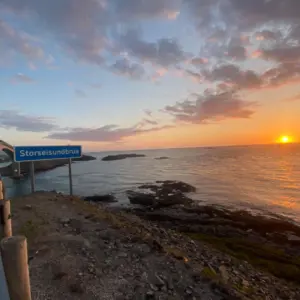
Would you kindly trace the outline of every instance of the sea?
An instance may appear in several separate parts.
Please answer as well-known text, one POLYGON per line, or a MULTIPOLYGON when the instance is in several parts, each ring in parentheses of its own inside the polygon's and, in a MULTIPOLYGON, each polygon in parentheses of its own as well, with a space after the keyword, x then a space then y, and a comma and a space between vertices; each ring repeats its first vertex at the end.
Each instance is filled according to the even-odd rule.
MULTIPOLYGON (((141 184, 154 182, 158 180, 179 180, 194 185, 198 191, 189 196, 200 204, 211 204, 224 206, 231 209, 242 209, 266 215, 277 214, 300 222, 300 144, 278 144, 273 145, 240 146, 196 148, 111 152, 88 153, 98 158, 94 161, 80 162, 72 164, 74 194, 83 196, 112 193, 116 196, 120 205, 128 205, 127 190, 135 189, 141 184), (134 158, 112 161, 102 161, 103 156, 121 153, 131 153, 144 154, 145 157, 134 158), (158 160, 159 157, 169 157, 164 160, 158 160)), ((36 175, 36 189, 69 193, 68 168, 63 166, 59 168, 36 175)), ((4 178, 8 198, 30 193, 30 182, 27 178, 19 181, 4 178)))

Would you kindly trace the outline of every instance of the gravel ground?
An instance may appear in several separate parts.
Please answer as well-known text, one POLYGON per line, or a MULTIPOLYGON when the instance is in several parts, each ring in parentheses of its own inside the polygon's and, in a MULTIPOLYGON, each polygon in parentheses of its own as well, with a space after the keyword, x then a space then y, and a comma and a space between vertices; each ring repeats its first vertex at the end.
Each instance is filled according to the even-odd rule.
POLYGON ((139 300, 146 299, 202 299, 206 300, 233 299, 300 299, 300 288, 257 270, 248 263, 235 259, 200 242, 196 242, 174 231, 162 228, 131 214, 89 204, 78 198, 54 193, 41 192, 12 200, 13 225, 14 235, 22 234, 27 236, 29 248, 31 282, 33 299, 90 299, 135 299, 139 300))

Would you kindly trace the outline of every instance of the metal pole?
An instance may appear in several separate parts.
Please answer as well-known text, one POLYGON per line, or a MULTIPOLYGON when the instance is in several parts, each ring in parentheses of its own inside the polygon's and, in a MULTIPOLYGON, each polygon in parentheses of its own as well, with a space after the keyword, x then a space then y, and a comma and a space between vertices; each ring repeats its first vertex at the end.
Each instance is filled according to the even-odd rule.
POLYGON ((35 191, 35 181, 34 166, 34 162, 32 162, 34 161, 30 162, 30 167, 31 183, 31 192, 34 193, 35 191))
POLYGON ((73 189, 72 176, 72 169, 71 167, 72 163, 72 159, 70 158, 68 162, 69 168, 69 182, 70 194, 72 197, 73 193, 73 189))

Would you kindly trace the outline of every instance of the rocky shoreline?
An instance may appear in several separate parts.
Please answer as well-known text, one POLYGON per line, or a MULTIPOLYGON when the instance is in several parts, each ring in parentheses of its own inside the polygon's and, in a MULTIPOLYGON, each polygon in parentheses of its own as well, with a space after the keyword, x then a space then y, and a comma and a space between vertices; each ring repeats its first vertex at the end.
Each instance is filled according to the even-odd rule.
POLYGON ((234 211, 214 206, 201 206, 188 198, 188 193, 196 191, 194 187, 186 183, 175 181, 159 181, 154 183, 143 185, 136 191, 128 191, 129 200, 133 203, 130 207, 111 206, 108 204, 116 201, 113 195, 91 196, 84 199, 56 193, 41 192, 18 199, 13 199, 13 223, 15 232, 28 236, 30 251, 30 262, 34 299, 123 299, 178 299, 210 299, 214 300, 229 299, 300 299, 300 228, 289 220, 278 217, 268 218, 260 216, 254 216, 244 211, 234 211))
POLYGON ((296 282, 300 284, 300 251, 299 247, 300 243, 300 227, 291 220, 277 216, 269 217, 254 215, 246 211, 233 211, 219 206, 207 205, 200 205, 189 199, 186 193, 194 192, 195 188, 183 182, 169 181, 164 181, 153 184, 143 185, 139 187, 139 192, 128 191, 129 200, 133 204, 138 204, 138 206, 130 207, 125 210, 161 227, 174 230, 192 238, 192 239, 205 242, 237 258, 245 260, 259 268, 264 270, 280 278, 296 282), (143 193, 144 188, 149 190, 143 193))

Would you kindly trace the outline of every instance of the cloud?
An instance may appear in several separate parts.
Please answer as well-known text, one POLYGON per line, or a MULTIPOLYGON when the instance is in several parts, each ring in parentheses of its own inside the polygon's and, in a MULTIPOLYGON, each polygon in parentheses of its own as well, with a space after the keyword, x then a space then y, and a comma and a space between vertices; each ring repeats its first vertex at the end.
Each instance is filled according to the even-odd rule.
POLYGON ((120 75, 128 77, 132 79, 140 80, 144 78, 145 72, 144 68, 139 64, 137 63, 131 62, 127 59, 125 58, 121 58, 123 59, 119 59, 111 66, 111 70, 116 73, 120 75))
POLYGON ((19 113, 19 112, 11 110, 0 110, 0 127, 7 129, 14 129, 18 131, 29 132, 47 132, 58 128, 53 122, 53 119, 45 117, 32 116, 19 113))
POLYGON ((263 73, 261 77, 264 82, 264 86, 269 87, 279 86, 290 82, 298 82, 299 84, 300 78, 300 63, 283 63, 269 69, 265 72, 263 73))
POLYGON ((95 89, 101 89, 102 88, 102 84, 100 83, 93 83, 89 85, 91 86, 89 87, 91 87, 95 89))
POLYGON ((291 47, 286 46, 280 47, 282 46, 271 48, 273 49, 262 50, 262 54, 263 58, 270 60, 275 60, 273 61, 284 63, 293 63, 300 62, 300 46, 298 45, 296 46, 289 46, 291 47))
POLYGON ((280 31, 274 31, 268 30, 264 29, 266 30, 262 30, 255 33, 255 36, 256 40, 261 41, 267 40, 270 41, 276 40, 282 37, 282 35, 280 31))
POLYGON ((35 82, 36 81, 32 78, 28 76, 21 73, 19 73, 14 76, 13 76, 11 80, 12 80, 12 83, 21 83, 30 84, 35 82))
POLYGON ((53 36, 69 53, 74 55, 78 59, 88 62, 98 64, 102 63, 101 52, 105 46, 106 38, 105 40, 107 24, 110 23, 108 15, 102 2, 97 0, 85 0, 84 5, 81 0, 70 0, 60 1, 56 0, 43 2, 35 0, 1 0, 2 5, 16 14, 20 16, 25 14, 29 16, 32 23, 37 25, 45 30, 53 36))
POLYGON ((114 5, 118 16, 126 20, 138 19, 159 18, 165 18, 173 20, 178 16, 180 9, 181 4, 182 0, 153 0, 149 1, 133 0, 114 0, 111 1, 114 5))
POLYGON ((216 81, 223 81, 234 86, 239 89, 245 89, 256 88, 260 87, 263 83, 259 75, 254 72, 250 70, 245 70, 247 71, 241 70, 238 66, 231 64, 227 64, 217 67, 210 71, 205 71, 204 73, 205 77, 209 80, 216 81))
POLYGON ((140 60, 149 62, 155 65, 158 65, 167 68, 182 62, 187 58, 186 54, 175 39, 162 38, 155 42, 148 42, 142 39, 141 33, 136 30, 130 30, 120 37, 119 42, 119 47, 134 57, 139 58, 140 60))
POLYGON ((168 70, 164 68, 160 68, 156 70, 155 70, 154 74, 151 77, 152 81, 156 82, 157 81, 163 77, 165 76, 168 71, 168 70))
POLYGON ((195 66, 197 67, 202 66, 208 63, 208 59, 201 57, 195 57, 191 59, 190 63, 195 66))
POLYGON ((143 126, 146 125, 154 125, 152 126, 157 125, 158 125, 158 121, 144 118, 141 122, 141 123, 143 126))
POLYGON ((232 45, 230 46, 229 47, 227 53, 228 56, 235 59, 236 60, 245 60, 247 56, 247 53, 245 47, 238 45, 232 45))
POLYGON ((145 113, 148 117, 152 117, 152 111, 147 109, 143 111, 145 112, 145 113))
POLYGON ((159 126, 147 128, 141 128, 139 123, 138 125, 132 127, 122 128, 115 125, 108 125, 98 128, 74 128, 69 130, 65 132, 57 132, 49 134, 46 138, 53 139, 57 139, 75 141, 80 141, 85 142, 83 141, 98 142, 111 142, 120 141, 131 136, 135 136, 140 134, 158 131, 165 129, 170 128, 170 126, 159 126))
POLYGON ((81 98, 87 98, 87 95, 85 91, 78 89, 76 89, 75 92, 76 97, 81 98))
POLYGON ((284 101, 290 101, 288 102, 296 101, 300 100, 300 93, 296 95, 288 98, 284 101))
POLYGON ((187 100, 181 102, 177 102, 174 106, 165 106, 165 111, 175 117, 176 120, 191 123, 203 124, 230 119, 246 119, 251 117, 254 113, 254 109, 255 103, 241 100, 239 96, 235 92, 211 93, 210 92, 202 96, 198 95, 195 101, 187 100))
POLYGON ((7 23, 0 19, 0 38, 1 42, 0 53, 1 55, 5 55, 9 52, 13 52, 21 55, 30 60, 40 59, 45 55, 41 47, 37 46, 29 36, 22 32, 18 31, 12 27, 7 23))
MULTIPOLYGON (((119 24, 129 23, 135 20, 159 18, 170 19, 176 18, 180 11, 181 0, 154 0, 150 1, 130 0, 112 0, 108 1, 102 0, 85 0, 83 5, 82 0, 66 0, 62 1, 56 0, 50 1, 26 0, 0 0, 0 7, 15 14, 20 18, 27 16, 28 18, 27 24, 43 30, 47 34, 55 39, 56 43, 64 49, 71 58, 85 62, 102 66, 105 60, 104 53, 106 50, 111 51, 111 33, 116 30, 119 24)), ((35 51, 34 55, 40 55, 40 50, 33 47, 26 49, 19 45, 16 47, 27 55, 35 51)), ((169 46, 163 44, 162 48, 169 46)), ((25 43, 18 42, 20 45, 25 43)))
POLYGON ((194 82, 198 83, 202 83, 204 80, 204 78, 202 74, 200 73, 188 70, 185 70, 186 75, 188 75, 194 82))

